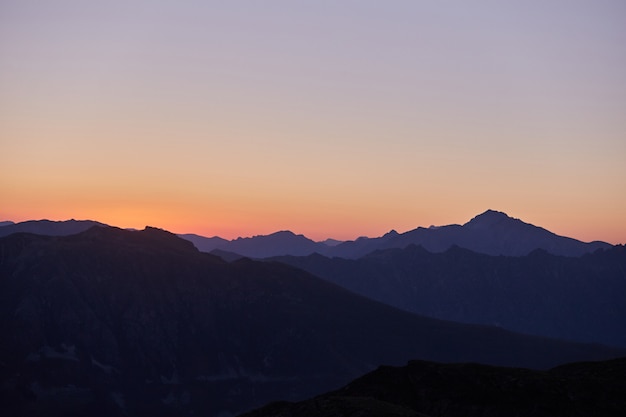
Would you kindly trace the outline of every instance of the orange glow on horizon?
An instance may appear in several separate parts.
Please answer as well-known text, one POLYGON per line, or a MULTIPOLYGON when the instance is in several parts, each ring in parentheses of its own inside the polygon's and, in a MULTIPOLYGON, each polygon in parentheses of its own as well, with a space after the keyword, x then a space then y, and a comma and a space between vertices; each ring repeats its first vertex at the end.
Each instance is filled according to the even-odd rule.
MULTIPOLYGON (((302 234, 316 242, 330 238, 341 240, 353 240, 361 236, 376 237, 381 236, 393 229, 401 233, 420 227, 439 226, 451 224, 463 224, 486 209, 463 215, 453 220, 450 214, 424 214, 415 220, 399 219, 394 225, 394 219, 373 218, 352 216, 349 221, 346 216, 338 221, 320 218, 310 218, 305 222, 298 222, 297 216, 280 214, 274 216, 256 217, 251 214, 233 213, 229 216, 224 213, 209 213, 202 210, 183 210, 179 212, 165 208, 157 208, 137 207, 133 209, 116 207, 84 207, 70 211, 62 207, 26 210, 19 213, 2 211, 0 220, 10 220, 16 222, 44 219, 58 221, 73 219, 80 220, 95 220, 103 223, 122 228, 142 229, 146 226, 158 227, 176 233, 193 233, 207 237, 218 236, 227 239, 265 235, 282 230, 289 230, 297 234, 302 234)), ((506 212, 510 216, 546 229, 559 235, 570 237, 586 242, 601 240, 613 244, 626 244, 626 228, 619 229, 607 219, 596 219, 596 225, 586 227, 583 222, 573 217, 569 219, 560 219, 553 216, 539 216, 535 212, 531 219, 517 213, 506 212)))
POLYGON ((0 220, 90 219, 125 228, 159 227, 175 232, 232 238, 290 230, 316 240, 380 236, 392 229, 402 232, 423 226, 463 223, 491 208, 562 235, 586 241, 626 242, 626 117, 626 71, 624 5, 612 1, 600 7, 592 2, 571 2, 567 8, 512 2, 492 7, 465 4, 450 8, 442 2, 402 2, 391 7, 360 2, 320 2, 280 9, 260 6, 249 14, 234 2, 180 6, 174 2, 139 2, 129 10, 123 2, 102 8, 97 2, 42 2, 39 8, 16 0, 0 12, 0 212, 0 220))

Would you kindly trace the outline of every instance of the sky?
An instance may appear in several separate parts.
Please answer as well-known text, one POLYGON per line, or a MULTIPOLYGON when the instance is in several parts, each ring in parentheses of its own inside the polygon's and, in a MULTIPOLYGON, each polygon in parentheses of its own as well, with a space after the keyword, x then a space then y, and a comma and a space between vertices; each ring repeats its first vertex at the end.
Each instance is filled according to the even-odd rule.
POLYGON ((392 229, 402 232, 420 226, 462 223, 490 208, 576 239, 626 243, 626 4, 623 0, 399 1, 178 1, 0 0, 0 220, 91 219, 122 227, 157 226, 176 232, 231 238, 291 230, 314 239, 378 236, 392 229))

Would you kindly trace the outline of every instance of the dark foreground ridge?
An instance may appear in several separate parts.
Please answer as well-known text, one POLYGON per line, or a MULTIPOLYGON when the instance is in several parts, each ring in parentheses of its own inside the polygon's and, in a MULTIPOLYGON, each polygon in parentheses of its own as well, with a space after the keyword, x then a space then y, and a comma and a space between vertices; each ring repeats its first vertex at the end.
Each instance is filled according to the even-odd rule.
POLYGON ((229 263, 207 253, 199 252, 191 243, 163 230, 128 231, 106 227, 95 227, 79 234, 63 237, 14 234, 0 239, 0 409, 7 415, 54 416, 152 416, 231 415, 277 400, 300 400, 335 388, 381 365, 402 365, 412 358, 442 362, 474 362, 545 369, 566 362, 607 359, 626 355, 624 350, 526 336, 491 327, 460 324, 422 317, 361 297, 293 267, 277 263, 242 260, 229 263))
POLYGON ((348 384, 344 388, 297 403, 274 403, 244 415, 246 417, 333 417, 353 416, 366 417, 432 417, 436 416, 457 417, 552 417, 623 416, 626 409, 626 358, 609 361, 567 364, 547 371, 534 371, 518 368, 505 368, 474 364, 444 364, 420 361, 412 361, 403 367, 384 366, 348 384))

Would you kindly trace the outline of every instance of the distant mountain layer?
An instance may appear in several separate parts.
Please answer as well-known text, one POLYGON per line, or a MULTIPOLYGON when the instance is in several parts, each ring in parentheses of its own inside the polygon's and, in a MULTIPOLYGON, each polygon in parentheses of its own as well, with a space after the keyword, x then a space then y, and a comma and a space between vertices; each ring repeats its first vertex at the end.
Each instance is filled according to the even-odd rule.
POLYGON ((442 252, 453 246, 457 246, 481 253, 492 255, 521 256, 527 255, 534 250, 541 249, 556 255, 571 256, 579 256, 596 250, 610 248, 610 244, 603 242, 596 242, 586 243, 570 238, 559 236, 542 228, 526 223, 508 216, 504 213, 488 210, 463 225, 454 225, 426 228, 421 227, 401 234, 393 231, 379 238, 367 239, 360 239, 338 245, 333 251, 322 253, 327 255, 354 259, 365 255, 375 250, 394 248, 403 248, 411 244, 420 245, 432 252, 442 252))
POLYGON ((270 235, 236 239, 229 241, 219 238, 203 238, 199 236, 180 235, 191 241, 202 251, 211 252, 216 249, 253 258, 263 258, 286 255, 303 256, 318 253, 326 256, 356 259, 376 250, 405 247, 412 244, 419 245, 432 252, 442 252, 453 246, 458 246, 480 253, 493 255, 524 256, 537 249, 542 249, 552 254, 575 257, 601 249, 607 249, 613 245, 603 242, 585 243, 571 238, 560 236, 541 228, 510 217, 503 213, 489 210, 464 224, 425 228, 421 227, 401 234, 392 231, 381 237, 375 238, 360 238, 354 241, 340 242, 330 240, 325 242, 315 242, 303 236, 287 231, 278 232, 270 235))
POLYGON ((570 343, 520 335, 495 328, 466 325, 420 317, 358 296, 295 268, 283 264, 242 260, 230 263, 196 250, 191 243, 162 230, 127 231, 106 227, 94 227, 77 235, 51 237, 17 233, 0 239, 0 357, 0 407, 6 415, 172 416, 211 415, 240 412, 273 400, 298 400, 336 387, 381 364, 399 365, 412 358, 449 362, 473 362, 541 368, 572 361, 605 359, 625 355, 626 350, 570 343))
POLYGON ((28 221, 17 223, 9 222, 5 225, 0 225, 0 237, 7 236, 16 233, 30 233, 48 236, 66 236, 82 232, 94 226, 106 226, 106 225, 95 221, 87 220, 74 220, 60 221, 39 220, 35 221, 28 221))
POLYGON ((576 258, 555 256, 539 249, 524 257, 490 256, 455 247, 441 253, 430 253, 420 246, 411 245, 403 249, 379 250, 357 260, 324 257, 316 254, 305 257, 278 257, 274 259, 302 269, 357 293, 402 309, 427 316, 456 321, 500 326, 514 331, 564 339, 607 344, 626 347, 626 247, 620 245, 576 258))
POLYGON ((219 247, 228 243, 229 241, 220 237, 216 236, 212 237, 206 237, 195 234, 179 234, 178 236, 193 243, 196 248, 201 251, 209 253, 219 247))
MULTIPOLYGON (((321 242, 316 242, 302 235, 297 235, 290 231, 281 231, 265 235, 227 240, 220 237, 206 237, 195 234, 182 234, 178 236, 192 242, 201 251, 209 253, 218 250, 222 253, 231 253, 228 259, 233 259, 232 253, 251 258, 264 258, 287 255, 304 256, 316 253, 331 257, 356 259, 378 249, 403 248, 411 244, 420 245, 432 252, 442 252, 453 246, 466 248, 476 252, 493 255, 524 256, 536 249, 542 249, 552 254, 574 257, 593 252, 598 249, 607 249, 613 245, 603 242, 586 243, 570 238, 559 236, 542 228, 528 224, 497 211, 489 210, 464 224, 425 228, 421 227, 401 234, 392 231, 383 236, 375 238, 360 238, 354 241, 343 242, 331 239, 321 242)), ((4 226, 0 225, 0 237, 20 232, 54 236, 64 236, 81 232, 94 225, 104 225, 93 221, 78 221, 74 220, 55 222, 46 220, 17 223, 6 222, 4 226)))
POLYGON ((301 235, 297 235, 290 231, 281 231, 268 235, 263 235, 251 237, 239 238, 230 241, 217 237, 208 238, 196 235, 183 234, 179 236, 192 242, 201 251, 209 253, 218 250, 222 252, 235 253, 245 257, 256 258, 264 258, 282 255, 290 255, 299 256, 308 255, 314 253, 327 253, 330 248, 337 244, 337 241, 330 240, 326 243, 316 242, 301 235))
POLYGON ((348 416, 371 417, 431 417, 444 415, 448 417, 537 417, 584 417, 588 416, 621 417, 626 409, 626 358, 602 362, 573 363, 542 372, 513 368, 503 368, 474 364, 443 364, 413 360, 403 367, 382 367, 350 383, 341 389, 298 403, 275 403, 249 413, 244 417, 323 417, 348 416))

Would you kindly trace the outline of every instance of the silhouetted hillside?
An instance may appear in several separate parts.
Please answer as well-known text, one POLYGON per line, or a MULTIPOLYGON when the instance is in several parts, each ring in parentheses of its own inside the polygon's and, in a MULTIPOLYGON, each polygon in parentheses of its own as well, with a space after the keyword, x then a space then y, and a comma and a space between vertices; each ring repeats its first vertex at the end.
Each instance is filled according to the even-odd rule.
MULTIPOLYGON (((206 237, 195 234, 182 234, 178 236, 190 241, 200 250, 209 253, 217 249, 229 253, 234 253, 251 258, 265 258, 284 255, 303 256, 318 253, 326 256, 356 259, 376 250, 395 248, 403 248, 411 244, 420 245, 432 252, 442 252, 453 246, 459 246, 480 253, 495 255, 524 256, 537 249, 542 249, 552 254, 575 257, 601 249, 607 249, 612 246, 604 242, 585 243, 571 238, 559 236, 542 228, 512 218, 503 213, 489 210, 464 224, 425 228, 422 227, 400 234, 393 230, 383 236, 375 238, 362 237, 354 241, 343 242, 331 239, 321 242, 316 242, 302 235, 297 235, 290 231, 281 231, 270 234, 227 240, 217 236, 206 237)), ((54 236, 64 236, 79 233, 94 225, 105 225, 94 221, 81 221, 71 220, 58 222, 38 220, 0 226, 0 237, 20 232, 54 236)))
POLYGON ((376 252, 356 260, 316 256, 275 258, 367 297, 422 315, 456 321, 494 325, 525 333, 572 340, 626 346, 626 247, 620 246, 575 258, 556 256, 539 250, 523 257, 489 256, 454 247, 443 253, 431 253, 420 247, 412 245, 404 249, 390 249, 376 252))
POLYGON ((340 244, 330 252, 319 252, 331 256, 356 259, 375 250, 394 248, 403 248, 411 244, 420 245, 432 252, 442 252, 453 246, 459 246, 480 253, 493 255, 524 256, 537 249, 542 249, 555 255, 572 256, 579 256, 599 249, 612 247, 608 243, 602 242, 585 243, 571 238, 559 236, 542 228, 512 218, 501 212, 488 210, 463 225, 451 225, 427 228, 422 227, 400 234, 393 231, 379 238, 367 239, 361 239, 340 244))
POLYGON ((292 267, 275 263, 261 263, 243 259, 230 264, 195 249, 191 243, 162 230, 127 231, 105 227, 94 227, 83 233, 65 237, 46 237, 19 233, 0 239, 0 406, 7 415, 88 415, 92 416, 149 415, 216 415, 220 413, 237 412, 275 400, 296 400, 336 387, 381 364, 399 365, 412 358, 451 362, 465 361, 542 368, 576 360, 602 359, 626 354, 622 351, 598 346, 581 345, 524 336, 489 327, 463 325, 416 316, 363 298, 292 267))
POLYGON ((311 240, 302 235, 297 235, 289 231, 281 231, 265 236, 258 236, 251 238, 239 238, 229 242, 228 246, 220 247, 222 249, 249 257, 256 258, 263 258, 273 256, 277 253, 281 253, 298 256, 312 253, 328 246, 322 243, 318 243, 311 240))
POLYGON ((585 243, 571 238, 560 236, 541 228, 510 217, 504 213, 489 210, 463 225, 453 225, 425 228, 421 227, 401 234, 393 230, 383 236, 375 238, 362 237, 354 241, 341 242, 330 239, 324 242, 315 242, 303 236, 287 231, 247 238, 240 238, 230 241, 216 237, 206 238, 196 235, 179 235, 193 242, 200 251, 211 252, 216 249, 252 258, 265 258, 284 255, 305 256, 316 253, 331 257, 355 259, 377 250, 395 248, 403 248, 411 244, 420 245, 432 252, 443 252, 453 246, 463 247, 479 253, 495 255, 524 256, 537 249, 542 249, 552 254, 575 257, 601 249, 608 249, 613 245, 603 242, 585 243))
POLYGON ((14 233, 30 233, 51 236, 66 236, 82 232, 94 226, 106 226, 106 225, 95 221, 87 220, 72 220, 62 221, 39 220, 35 221, 28 221, 17 223, 8 222, 7 224, 0 226, 0 237, 7 236, 14 233))
POLYGON ((208 253, 221 246, 230 241, 217 236, 211 237, 206 237, 195 234, 179 234, 178 236, 193 243, 196 248, 201 251, 208 253))
POLYGON ((249 413, 244 417, 325 417, 348 416, 371 417, 432 417, 436 416, 463 417, 584 417, 592 416, 622 417, 626 408, 626 358, 602 362, 573 363, 555 368, 548 371, 536 371, 514 368, 502 368, 473 364, 444 364, 420 361, 412 361, 403 367, 382 367, 348 384, 344 388, 297 403, 275 403, 249 413))
POLYGON ((252 258, 263 258, 280 255, 292 255, 299 256, 327 250, 332 246, 321 242, 315 242, 302 235, 297 235, 289 231, 282 231, 267 235, 261 235, 252 237, 238 238, 230 241, 217 237, 207 238, 196 235, 178 235, 183 238, 192 241, 199 250, 209 253, 218 250, 222 253, 230 254, 235 253, 241 256, 252 258))

